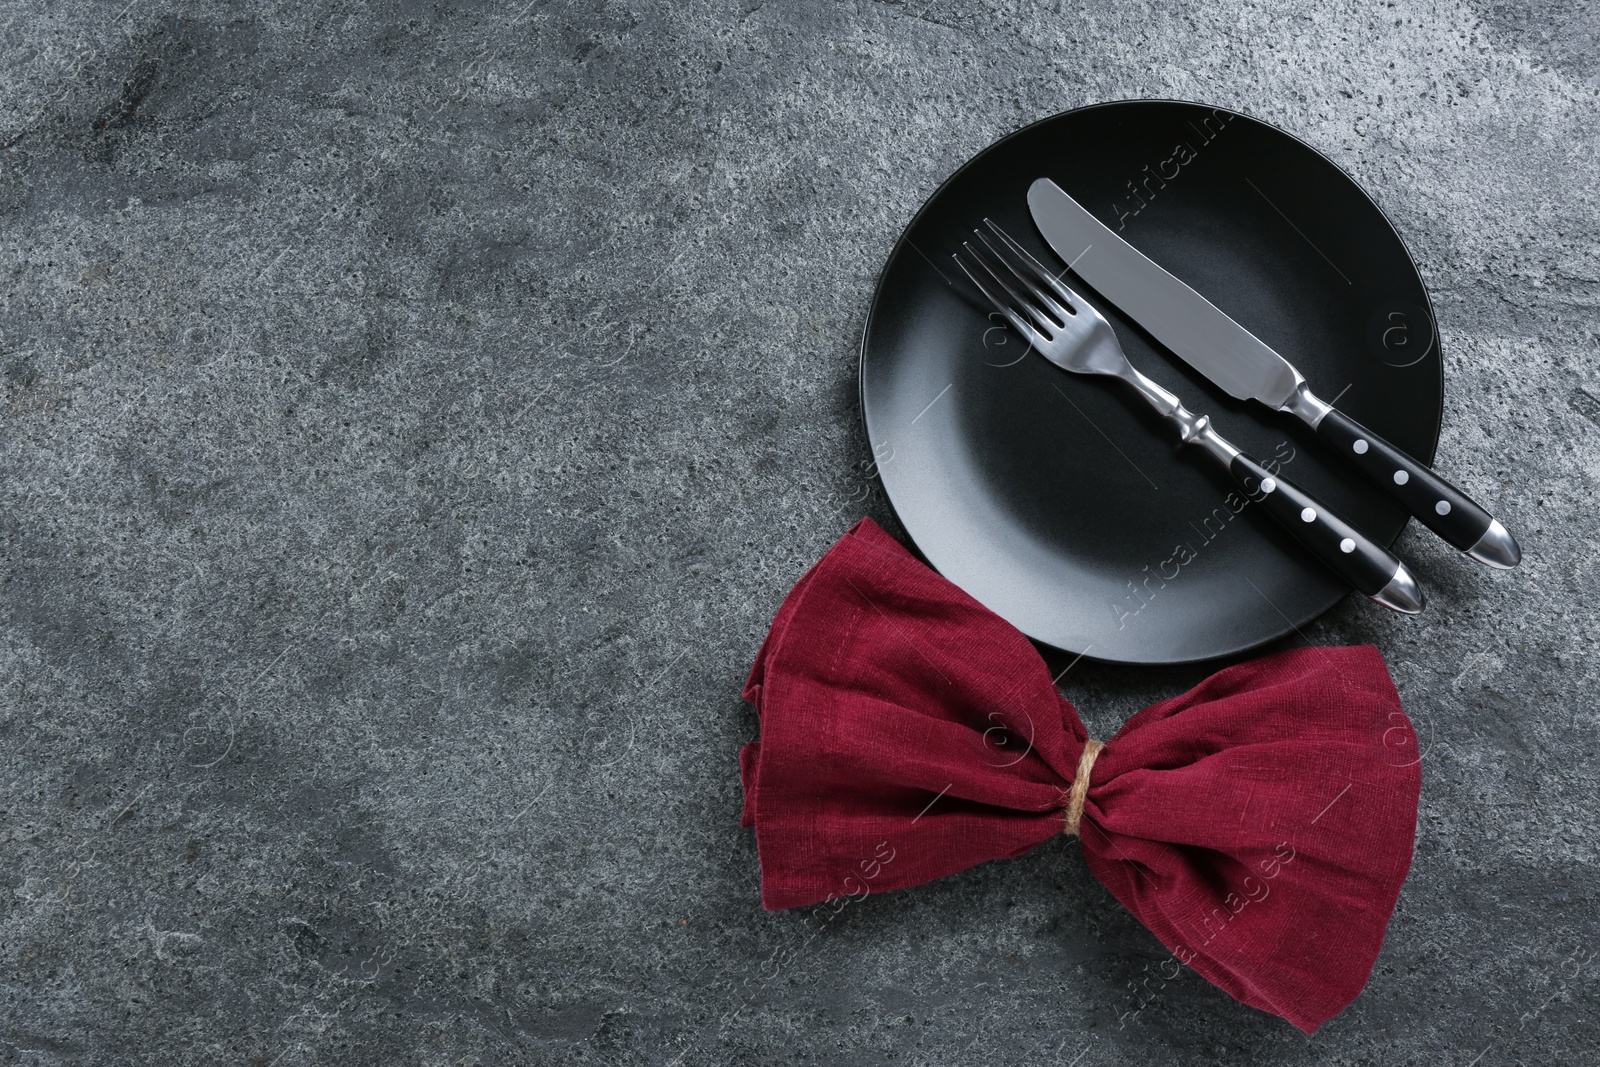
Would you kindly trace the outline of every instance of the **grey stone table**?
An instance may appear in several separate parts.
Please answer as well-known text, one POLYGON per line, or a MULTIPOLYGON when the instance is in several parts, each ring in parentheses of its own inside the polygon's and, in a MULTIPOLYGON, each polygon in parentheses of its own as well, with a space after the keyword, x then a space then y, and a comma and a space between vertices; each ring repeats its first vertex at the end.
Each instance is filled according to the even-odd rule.
MULTIPOLYGON (((1600 473, 1600 52, 1594 7, 1232 0, 1194 4, 726 3, 8 3, 0 19, 0 1062, 26 1064, 1541 1064, 1595 1062, 1600 1004, 1595 492, 1600 473), (1367 186, 1411 244, 1435 298, 1448 376, 1441 465, 1523 535, 1525 565, 1490 573, 1412 529, 1401 546, 1432 594, 1428 615, 1408 621, 1348 601, 1306 631, 1311 642, 1373 642, 1386 651, 1427 748, 1417 860, 1367 992, 1312 1039, 1185 974, 1151 981, 1161 949, 1088 875, 1071 842, 852 907, 833 921, 760 910, 754 841, 738 824, 737 748, 757 731, 737 692, 771 614, 792 582, 862 512, 889 522, 855 411, 855 349, 877 267, 920 203, 962 159, 1025 122, 1092 101, 1151 96, 1202 100, 1252 113, 1310 140, 1367 186)), ((1141 705, 1189 686, 1205 669, 1131 670, 1083 663, 1063 683, 1101 736, 1141 705)))

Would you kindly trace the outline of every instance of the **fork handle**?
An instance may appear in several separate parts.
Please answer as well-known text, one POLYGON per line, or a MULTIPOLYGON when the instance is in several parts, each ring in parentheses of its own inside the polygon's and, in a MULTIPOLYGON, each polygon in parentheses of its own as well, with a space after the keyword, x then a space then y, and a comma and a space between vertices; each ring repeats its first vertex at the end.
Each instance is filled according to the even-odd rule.
POLYGON ((1385 607, 1407 614, 1418 614, 1425 604, 1421 588, 1401 561, 1386 549, 1292 483, 1272 473, 1217 432, 1208 417, 1190 412, 1175 395, 1124 361, 1116 375, 1137 390, 1151 406, 1178 427, 1183 443, 1197 446, 1223 464, 1250 501, 1258 503, 1313 554, 1362 593, 1385 607))
POLYGON ((1421 611, 1425 602, 1419 584, 1396 556, 1291 482, 1272 473, 1247 454, 1239 452, 1229 460, 1229 473, 1248 498, 1286 528, 1303 546, 1362 593, 1387 608, 1413 615, 1421 611))

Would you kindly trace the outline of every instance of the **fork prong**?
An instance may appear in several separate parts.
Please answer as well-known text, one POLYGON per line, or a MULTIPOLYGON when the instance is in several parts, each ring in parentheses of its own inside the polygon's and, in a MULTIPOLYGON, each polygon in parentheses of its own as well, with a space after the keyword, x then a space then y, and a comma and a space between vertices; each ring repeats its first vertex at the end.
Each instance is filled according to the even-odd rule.
POLYGON ((1040 281, 1045 285, 1072 311, 1076 310, 1075 305, 1084 304, 1083 299, 1076 292, 1061 281, 1058 275, 1050 271, 992 220, 986 217, 983 221, 988 228, 998 236, 1017 258, 1021 260, 1040 281))
MULTIPOLYGON (((1075 312, 1070 301, 1057 301, 1019 266, 1014 253, 996 247, 982 231, 974 231, 980 240, 995 259, 1005 266, 1016 280, 1029 294, 1037 304, 1041 305, 1054 315, 1058 323, 1064 325, 1070 323, 1071 317, 1075 312)), ((1021 250, 1007 236, 1002 233, 1007 249, 1021 250)))
MULTIPOLYGON (((976 248, 969 243, 964 242, 963 246, 971 260, 981 267, 998 284, 1004 289, 1011 299, 1013 307, 1022 311, 1034 324, 1039 331, 1052 333, 1059 328, 1059 323, 1052 320, 1039 309, 1038 302, 1017 291, 1007 279, 1006 272, 997 270, 976 248)), ((1011 274, 1016 277, 1013 269, 1011 274)))
POLYGON ((953 253, 952 258, 977 289, 989 300, 998 313, 1002 314, 1014 329, 1035 347, 1042 347, 1047 343, 1037 329, 1006 301, 1002 299, 981 279, 960 254, 953 253))

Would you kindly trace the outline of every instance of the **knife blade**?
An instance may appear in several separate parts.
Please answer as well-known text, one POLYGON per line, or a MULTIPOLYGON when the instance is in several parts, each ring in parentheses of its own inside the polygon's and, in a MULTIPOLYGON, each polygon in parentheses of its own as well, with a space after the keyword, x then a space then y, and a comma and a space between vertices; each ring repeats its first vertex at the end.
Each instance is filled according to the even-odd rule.
POLYGON ((1516 541, 1496 518, 1437 473, 1315 395, 1297 369, 1280 354, 1201 295, 1123 239, 1048 178, 1038 178, 1029 188, 1027 199, 1034 223, 1055 252, 1077 275, 1180 358, 1234 398, 1253 400, 1300 418, 1327 443, 1402 504, 1423 524, 1473 559, 1497 568, 1515 567, 1522 555, 1516 541))

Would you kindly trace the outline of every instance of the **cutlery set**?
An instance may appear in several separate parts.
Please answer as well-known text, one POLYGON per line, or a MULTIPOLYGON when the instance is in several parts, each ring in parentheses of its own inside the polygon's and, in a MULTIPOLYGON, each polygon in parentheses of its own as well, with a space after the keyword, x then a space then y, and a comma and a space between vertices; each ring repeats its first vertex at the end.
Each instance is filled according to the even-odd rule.
POLYGON ((1412 615, 1425 605, 1422 590, 1405 565, 1384 547, 1280 475, 1274 475, 1216 431, 1208 417, 1191 412, 1175 396, 1131 365, 1106 318, 1060 278, 1069 270, 1176 355, 1232 397, 1253 400, 1303 420, 1321 440, 1407 508, 1413 516, 1465 555, 1494 568, 1510 568, 1520 561, 1520 548, 1505 527, 1476 502, 1429 468, 1315 395, 1297 369, 1243 326, 1115 233, 1047 177, 1033 182, 1027 198, 1034 223, 1067 269, 1050 271, 989 219, 976 234, 981 250, 968 241, 954 259, 964 273, 1019 335, 1053 365, 1074 373, 1115 377, 1126 384, 1178 429, 1182 443, 1195 445, 1228 473, 1249 498, 1285 527, 1305 548, 1360 592, 1387 608, 1412 615))

